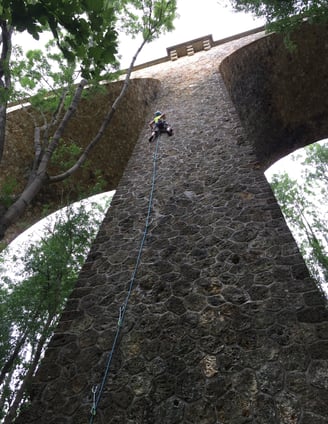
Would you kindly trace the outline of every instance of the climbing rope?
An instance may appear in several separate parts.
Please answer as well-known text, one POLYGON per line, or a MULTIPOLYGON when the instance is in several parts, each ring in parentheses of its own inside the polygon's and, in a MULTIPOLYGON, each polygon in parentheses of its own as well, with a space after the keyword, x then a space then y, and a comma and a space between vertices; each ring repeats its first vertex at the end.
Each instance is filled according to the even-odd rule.
POLYGON ((119 309, 117 327, 111 351, 109 353, 102 381, 99 387, 96 384, 92 389, 92 405, 90 413, 91 414, 89 424, 93 424, 97 411, 98 406, 106 383, 110 372, 110 368, 115 350, 117 346, 120 333, 124 323, 124 320, 128 304, 135 280, 140 263, 143 249, 148 230, 153 200, 153 196, 155 188, 157 159, 159 143, 161 136, 159 135, 156 139, 155 151, 153 157, 153 168, 151 189, 149 198, 147 215, 142 239, 141 240, 137 257, 136 262, 130 281, 127 294, 124 302, 119 309))

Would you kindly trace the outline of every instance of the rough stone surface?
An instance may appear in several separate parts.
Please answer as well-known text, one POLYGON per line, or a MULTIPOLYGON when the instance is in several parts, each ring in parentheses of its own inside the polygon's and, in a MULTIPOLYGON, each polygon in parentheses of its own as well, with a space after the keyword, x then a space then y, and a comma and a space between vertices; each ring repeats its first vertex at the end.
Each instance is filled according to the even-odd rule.
MULTIPOLYGON (((156 78, 162 82, 161 94, 151 108, 165 111, 175 130, 174 137, 162 136, 160 140, 152 215, 137 277, 130 299, 120 337, 94 423, 156 424, 244 424, 323 424, 328 422, 327 362, 328 318, 323 299, 312 282, 263 174, 253 144, 246 137, 219 71, 221 60, 243 45, 255 40, 259 35, 232 42, 178 61, 142 70, 136 76, 156 78)), ((89 422, 93 386, 100 384, 115 335, 120 308, 125 300, 143 234, 152 178, 154 145, 147 142, 148 130, 145 125, 90 254, 71 297, 69 310, 64 313, 35 380, 32 407, 17 420, 19 424, 45 423, 78 424, 89 422)))
POLYGON ((328 126, 326 117, 328 112, 328 99, 326 95, 328 87, 327 77, 328 55, 328 46, 326 42, 328 31, 328 24, 312 26, 305 24, 300 30, 290 36, 295 48, 293 51, 286 49, 281 35, 270 35, 236 52, 224 60, 220 68, 228 89, 250 139, 252 139, 256 150, 257 157, 264 163, 269 165, 281 157, 303 146, 328 137, 328 126))
MULTIPOLYGON (((46 204, 49 213, 62 207, 63 198, 73 201, 81 198, 83 194, 87 196, 93 186, 98 183, 98 175, 96 169, 101 175, 104 191, 114 190, 119 182, 136 143, 146 117, 150 111, 149 107, 160 87, 160 81, 153 79, 133 79, 109 127, 104 131, 104 138, 90 154, 90 161, 77 171, 65 184, 52 184, 45 187, 38 195, 21 220, 6 233, 5 242, 9 242, 26 228, 42 218, 42 211, 46 204)), ((0 187, 4 186, 8 180, 17 182, 12 194, 14 196, 22 190, 26 184, 29 176, 29 169, 34 157, 34 145, 33 141, 34 127, 33 121, 30 116, 34 111, 28 110, 16 110, 8 114, 6 130, 7 142, 5 146, 4 155, 0 167, 0 187)), ((86 94, 79 104, 76 112, 64 132, 62 142, 75 142, 80 148, 84 149, 97 133, 108 108, 114 101, 120 92, 122 85, 121 80, 106 86, 102 90, 89 96, 86 94)), ((59 166, 61 161, 68 160, 64 157, 48 171, 50 176, 63 172, 63 168, 59 166)), ((33 117, 39 125, 43 125, 43 118, 38 113, 33 117)))

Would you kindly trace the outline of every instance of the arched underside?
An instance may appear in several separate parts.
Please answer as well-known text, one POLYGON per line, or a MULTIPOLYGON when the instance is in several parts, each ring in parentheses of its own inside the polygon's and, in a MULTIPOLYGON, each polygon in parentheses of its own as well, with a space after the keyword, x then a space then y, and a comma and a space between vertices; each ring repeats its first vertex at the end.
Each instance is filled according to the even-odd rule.
POLYGON ((328 81, 327 77, 328 61, 328 45, 326 41, 328 34, 328 25, 305 25, 291 36, 295 49, 287 49, 282 35, 272 34, 258 40, 238 50, 223 61, 220 68, 222 74, 229 92, 251 141, 254 145, 257 157, 263 166, 267 167, 284 156, 301 147, 324 138, 328 137, 328 81))
MULTIPOLYGON (((72 202, 92 194, 93 187, 99 183, 99 175, 103 191, 115 190, 123 174, 137 141, 140 132, 149 118, 149 108, 160 87, 160 82, 152 78, 141 78, 131 80, 128 89, 109 126, 105 131, 100 142, 89 154, 89 161, 82 167, 63 184, 51 184, 44 187, 33 202, 21 220, 7 231, 4 241, 9 244, 23 229, 32 225, 41 219, 45 204, 50 212, 54 212, 63 206, 63 200, 72 202)), ((91 93, 86 93, 79 103, 77 110, 65 129, 62 140, 63 149, 49 170, 49 175, 59 175, 67 169, 61 164, 72 161, 70 155, 71 147, 76 145, 82 152, 96 135, 100 128, 106 113, 119 95, 122 88, 123 81, 114 81, 91 93), (65 155, 65 143, 67 151, 65 155)), ((7 134, 8 142, 5 148, 3 162, 0 166, 0 187, 5 186, 6 182, 11 180, 18 181, 13 194, 17 196, 25 187, 34 155, 34 120, 42 126, 44 117, 37 112, 26 108, 14 111, 8 114, 7 125, 7 134), (30 118, 34 113, 34 119, 30 118)))
MULTIPOLYGON (((140 132, 149 118, 149 106, 156 96, 161 83, 156 79, 146 78, 130 80, 128 90, 122 100, 110 124, 106 129, 100 142, 89 156, 91 164, 80 169, 72 178, 72 186, 78 186, 89 187, 96 183, 95 170, 100 171, 104 180, 106 190, 112 190, 116 188, 123 173, 137 141, 140 132)), ((76 144, 83 150, 96 135, 99 130, 107 112, 121 92, 123 81, 113 81, 89 93, 84 91, 84 96, 78 105, 77 110, 68 124, 64 132, 62 141, 76 144)), ((33 137, 34 133, 34 122, 24 109, 18 109, 8 115, 7 131, 9 140, 4 153, 4 160, 5 166, 0 167, 0 185, 8 174, 25 183, 26 174, 29 170, 28 165, 33 161, 34 153, 33 137)), ((58 193, 52 186, 46 190, 53 201, 59 203, 63 195, 61 188, 58 193)), ((49 172, 51 176, 62 172, 66 169, 60 167, 60 161, 56 160, 49 172)), ((32 109, 28 113, 36 115, 36 122, 40 121, 40 114, 32 109)), ((62 160, 68 160, 65 156, 62 160)), ((80 198, 80 192, 76 197, 80 198)))

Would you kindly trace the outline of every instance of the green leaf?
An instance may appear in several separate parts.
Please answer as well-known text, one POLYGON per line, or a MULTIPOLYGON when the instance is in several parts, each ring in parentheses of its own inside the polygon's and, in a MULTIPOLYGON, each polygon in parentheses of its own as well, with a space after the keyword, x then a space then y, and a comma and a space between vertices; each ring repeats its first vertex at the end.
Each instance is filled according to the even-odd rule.
POLYGON ((326 235, 326 230, 328 226, 328 217, 326 212, 328 209, 328 179, 327 175, 328 165, 328 143, 316 143, 305 148, 306 157, 303 161, 304 169, 302 173, 303 181, 292 180, 286 172, 274 175, 271 184, 275 195, 288 224, 296 236, 295 237, 312 276, 321 284, 327 284, 328 280, 328 238, 326 235))

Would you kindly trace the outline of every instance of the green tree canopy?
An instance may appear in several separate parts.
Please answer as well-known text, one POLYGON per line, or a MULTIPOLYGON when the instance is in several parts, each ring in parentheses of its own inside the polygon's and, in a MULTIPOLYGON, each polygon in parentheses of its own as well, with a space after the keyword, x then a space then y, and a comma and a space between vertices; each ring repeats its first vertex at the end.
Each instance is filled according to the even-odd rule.
MULTIPOLYGON (((311 274, 318 282, 323 287, 328 291, 328 239, 327 235, 328 219, 328 200, 328 143, 321 144, 317 143, 305 148, 305 157, 301 162, 303 166, 301 180, 294 179, 286 172, 282 172, 274 174, 271 181, 272 188, 288 224, 292 231, 311 274)), ((294 160, 300 160, 299 156, 295 155, 294 160)))
POLYGON ((34 106, 45 105, 44 98, 55 100, 56 104, 49 115, 40 110, 40 120, 34 119, 34 159, 32 167, 28 164, 29 174, 25 186, 20 193, 16 193, 12 203, 8 205, 9 196, 0 192, 0 240, 4 235, 5 231, 16 222, 44 186, 49 184, 63 182, 84 165, 89 158, 91 150, 100 142, 127 90, 135 61, 143 47, 164 32, 172 29, 176 11, 177 0, 117 0, 113 2, 106 0, 86 0, 82 1, 72 0, 33 0, 7 1, 6 7, 2 6, 3 18, 2 37, 1 41, 3 54, 0 59, 0 162, 5 141, 6 113, 8 94, 11 90, 11 81, 17 79, 25 89, 37 89, 42 78, 48 82, 47 75, 57 86, 50 97, 44 87, 34 99, 34 106), (51 175, 49 170, 63 147, 63 134, 74 114, 87 87, 103 78, 102 71, 109 64, 115 64, 116 40, 117 28, 124 28, 131 36, 142 35, 140 45, 132 59, 119 95, 104 113, 98 132, 84 149, 77 145, 67 148, 74 153, 74 163, 70 163, 56 175, 51 175), (76 69, 69 64, 65 67, 59 55, 53 55, 60 63, 59 69, 64 72, 60 75, 53 72, 48 60, 40 51, 30 52, 25 62, 21 60, 15 69, 11 64, 11 36, 14 26, 21 31, 27 30, 36 37, 46 28, 50 28, 65 57, 71 59, 76 55, 82 67, 82 80, 74 86, 72 72, 76 69), (69 8, 67 13, 57 10, 61 5, 69 8), (88 75, 94 77, 93 81, 83 78, 88 75), (44 5, 49 5, 49 9, 44 10, 44 5), (39 8, 33 7, 40 4, 39 8), (70 86, 72 90, 69 95, 70 86))
POLYGON ((23 32, 28 31, 35 39, 39 39, 41 33, 45 31, 50 30, 59 47, 67 58, 73 61, 77 58, 81 60, 83 71, 88 74, 92 70, 97 73, 104 65, 115 61, 115 55, 117 51, 117 35, 116 26, 117 14, 121 6, 119 1, 111 2, 104 0, 3 0, 0 6, 0 21, 2 30, 23 32))
POLYGON ((311 22, 315 22, 326 21, 328 18, 328 4, 327 0, 228 0, 236 11, 250 12, 258 17, 264 17, 272 30, 287 31, 302 23, 305 19, 311 22))
MULTIPOLYGON (((102 217, 107 208, 110 197, 102 207, 93 202, 91 207, 87 208, 83 201, 78 208, 69 207, 65 211, 58 214, 53 223, 42 229, 44 233, 42 238, 28 246, 15 261, 21 264, 20 278, 7 273, 5 269, 0 270, 0 328, 0 422, 7 424, 14 422, 17 411, 28 398, 27 394, 31 380, 34 374, 44 350, 73 287, 90 246, 100 225, 102 217)), ((4 251, 0 256, 9 269, 12 265, 8 260, 4 251)))
POLYGON ((81 71, 84 77, 99 75, 103 68, 116 60, 118 34, 116 28, 117 15, 122 8, 121 1, 110 2, 106 0, 3 0, 0 4, 0 162, 2 158, 5 142, 5 135, 7 104, 11 93, 12 83, 11 65, 12 37, 14 33, 28 31, 35 39, 39 39, 41 32, 50 31, 67 60, 73 62, 78 61, 81 65, 81 71))

